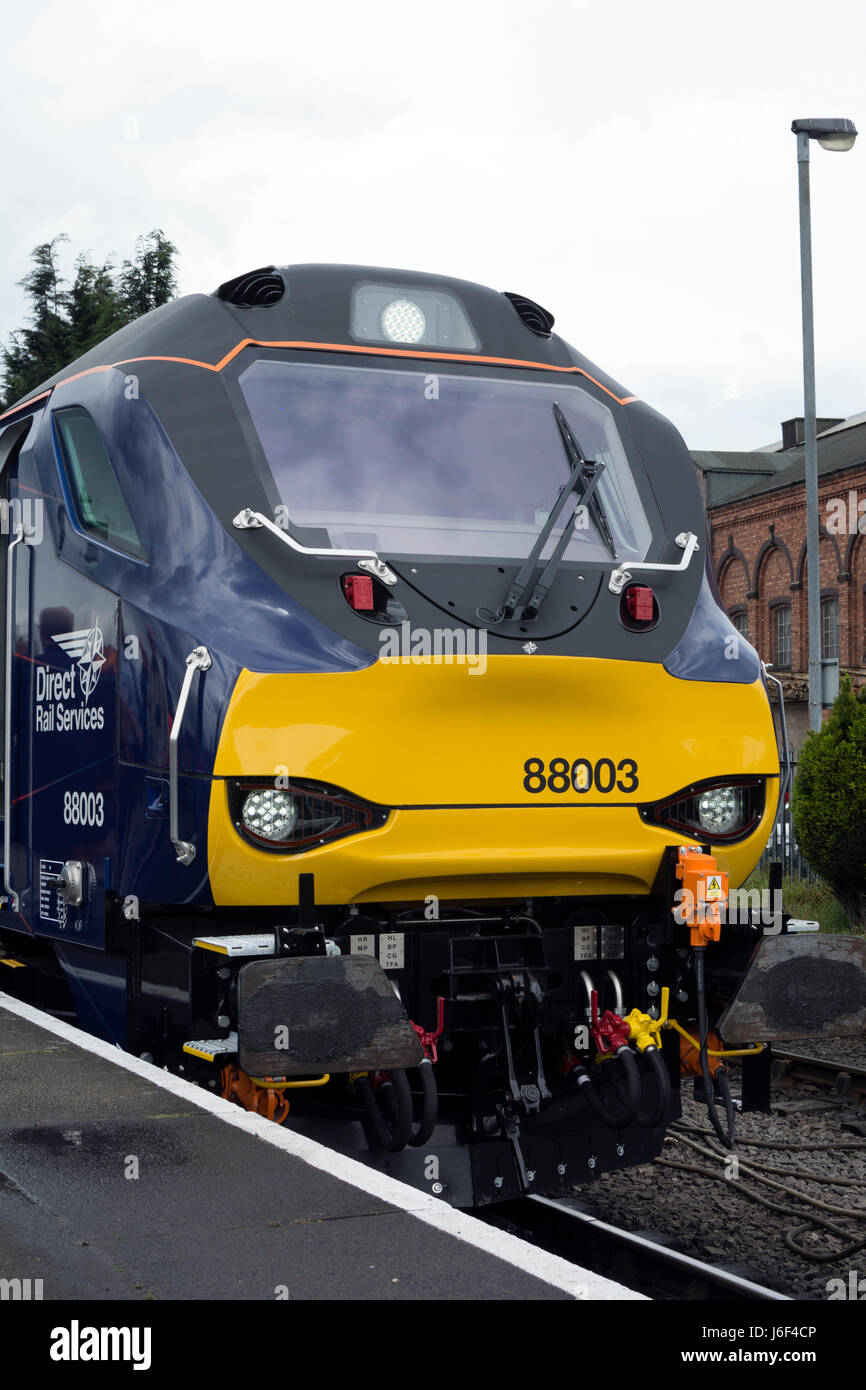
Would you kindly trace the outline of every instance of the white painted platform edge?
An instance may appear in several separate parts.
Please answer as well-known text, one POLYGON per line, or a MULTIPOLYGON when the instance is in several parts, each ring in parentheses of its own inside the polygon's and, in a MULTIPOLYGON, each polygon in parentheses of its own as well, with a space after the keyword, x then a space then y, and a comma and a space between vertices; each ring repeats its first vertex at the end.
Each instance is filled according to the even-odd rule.
MULTIPOLYGON (((85 1050, 123 1068, 199 1108, 289 1154, 307 1164, 377 1198, 427 1224, 506 1263, 532 1277, 579 1300, 646 1300, 644 1295, 547 1252, 447 1205, 444 1201, 330 1149, 316 1141, 271 1122, 188 1081, 0 992, 0 1007, 85 1050)), ((484 1299, 484 1288, 478 1288, 477 1298, 484 1299)))

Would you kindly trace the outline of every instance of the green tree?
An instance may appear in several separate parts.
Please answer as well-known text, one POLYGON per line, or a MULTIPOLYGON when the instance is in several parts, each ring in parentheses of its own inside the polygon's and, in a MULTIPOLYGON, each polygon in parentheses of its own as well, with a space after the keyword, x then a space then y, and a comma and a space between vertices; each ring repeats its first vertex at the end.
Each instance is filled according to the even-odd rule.
POLYGON ((829 718, 821 731, 810 733, 800 754, 798 771, 792 794, 792 814, 798 842, 809 865, 831 888, 851 921, 861 929, 866 925, 866 697, 866 692, 855 698, 849 675, 845 675, 829 718))
POLYGON ((76 260, 75 277, 67 297, 68 315, 73 341, 73 356, 78 357, 129 321, 122 311, 112 275, 113 267, 110 258, 98 267, 83 252, 76 260))
POLYGON ((3 350, 4 393, 7 399, 14 400, 31 390, 47 377, 59 370, 72 357, 73 337, 66 313, 68 299, 57 265, 57 246, 69 239, 63 233, 51 241, 37 246, 32 253, 33 268, 19 283, 31 302, 30 325, 12 334, 10 347, 3 350))
POLYGON ((125 260, 121 269, 118 288, 121 305, 129 316, 129 321, 169 301, 176 293, 176 279, 173 261, 178 249, 166 238, 161 230, 155 229, 146 236, 139 238, 136 244, 136 256, 133 262, 125 260))
POLYGON ((28 325, 12 333, 7 344, 0 348, 0 409, 22 398, 69 363, 130 322, 173 298, 176 292, 175 258, 177 249, 158 228, 137 240, 134 260, 125 260, 117 271, 110 258, 97 266, 86 252, 78 256, 71 288, 63 279, 58 268, 58 246, 69 240, 64 233, 33 249, 32 268, 20 283, 31 303, 28 325))

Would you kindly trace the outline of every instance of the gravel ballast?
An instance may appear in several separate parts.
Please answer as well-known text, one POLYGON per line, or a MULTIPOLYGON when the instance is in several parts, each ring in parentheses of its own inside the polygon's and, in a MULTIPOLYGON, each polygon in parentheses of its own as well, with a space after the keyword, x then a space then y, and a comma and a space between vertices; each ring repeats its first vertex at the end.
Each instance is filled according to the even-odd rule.
MULTIPOLYGON (((731 1267, 744 1276, 795 1298, 825 1300, 840 1287, 833 1280, 866 1277, 866 1105, 850 1101, 839 1105, 827 1090, 806 1084, 786 1082, 772 1086, 773 1113, 738 1114, 736 1123, 738 1168, 713 1135, 691 1132, 710 1128, 705 1106, 692 1098, 692 1081, 682 1080, 682 1123, 670 1132, 661 1158, 706 1170, 712 1177, 653 1163, 602 1175, 596 1181, 575 1187, 574 1193, 586 1210, 609 1223, 635 1232, 666 1233, 677 1250, 715 1265, 731 1267), (773 1183, 788 1186, 840 1210, 835 1214, 811 1207, 743 1170, 748 1166, 773 1183), (788 1247, 787 1234, 807 1253, 832 1255, 831 1260, 816 1262, 788 1247), (746 1187, 787 1210, 783 1213, 771 1210, 746 1195, 746 1187), (847 1237, 825 1231, 809 1218, 814 1216, 841 1226, 847 1237), (791 1148, 749 1148, 744 1140, 774 1141, 791 1148), (687 1140, 713 1151, 714 1157, 696 1151, 687 1140), (789 1175, 766 1171, 771 1168, 792 1170, 789 1175), (845 1251, 859 1240, 864 1243, 849 1253, 845 1251), (863 1219, 851 1214, 856 1207, 863 1211, 863 1219), (832 1186, 826 1178, 847 1180, 832 1186), (855 1133, 842 1127, 854 1121, 855 1133)), ((866 1040, 842 1039, 816 1045, 812 1039, 778 1047, 866 1068, 866 1040)), ((733 1090, 737 1093, 737 1075, 732 1073, 733 1090)))

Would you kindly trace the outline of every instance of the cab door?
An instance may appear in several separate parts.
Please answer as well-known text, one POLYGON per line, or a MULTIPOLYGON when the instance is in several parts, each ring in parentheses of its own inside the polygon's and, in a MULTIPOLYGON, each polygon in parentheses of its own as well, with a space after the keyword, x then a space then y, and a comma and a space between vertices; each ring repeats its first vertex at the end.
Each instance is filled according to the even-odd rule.
POLYGON ((13 828, 26 841, 29 922, 34 933, 54 939, 64 969, 89 978, 88 993, 93 993, 95 963, 75 953, 79 947, 105 948, 106 906, 115 856, 117 655, 119 598, 112 584, 112 551, 101 538, 111 466, 95 420, 84 407, 61 408, 47 415, 33 443, 41 467, 26 449, 20 455, 17 480, 19 495, 43 501, 34 534, 27 543, 29 566, 25 605, 24 560, 19 558, 16 574, 16 657, 21 749, 13 828))
POLYGON ((32 555, 28 545, 38 531, 32 500, 23 511, 18 476, 20 455, 34 425, 33 416, 9 424, 0 433, 0 647, 0 717, 2 721, 2 757, 0 761, 0 804, 3 818, 2 875, 3 925, 15 930, 29 930, 29 808, 17 801, 17 791, 26 779, 29 742, 21 727, 22 711, 27 710, 29 672, 22 657, 28 646, 29 618, 29 595, 32 555))

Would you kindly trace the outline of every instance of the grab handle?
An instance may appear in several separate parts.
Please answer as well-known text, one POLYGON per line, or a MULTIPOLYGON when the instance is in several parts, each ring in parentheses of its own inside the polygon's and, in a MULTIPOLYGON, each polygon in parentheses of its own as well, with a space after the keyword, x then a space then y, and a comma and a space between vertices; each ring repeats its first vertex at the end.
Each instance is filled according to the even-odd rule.
POLYGON ((177 750, 185 711, 193 679, 199 671, 205 672, 212 666, 212 659, 206 647, 198 646, 186 657, 186 669, 173 721, 169 744, 169 804, 170 836, 177 854, 177 862, 190 866, 196 855, 195 845, 181 839, 179 829, 179 815, 177 750))
POLYGON ((613 570, 609 579, 609 588, 612 593, 619 594, 632 577, 632 571, 638 570, 649 571, 683 571, 687 569, 693 554, 699 547, 697 536, 690 532, 682 532, 675 537, 676 544, 686 552, 677 564, 666 564, 650 562, 628 562, 613 570))
POLYGON ((3 902, 8 904, 13 911, 19 911, 19 896, 11 885, 11 820, 12 798, 12 709, 13 625, 15 608, 14 581, 16 558, 15 549, 26 537, 27 529, 22 521, 8 547, 7 557, 6 625, 5 680, 4 741, 3 779, 4 783, 4 861, 3 872, 5 895, 3 902))

